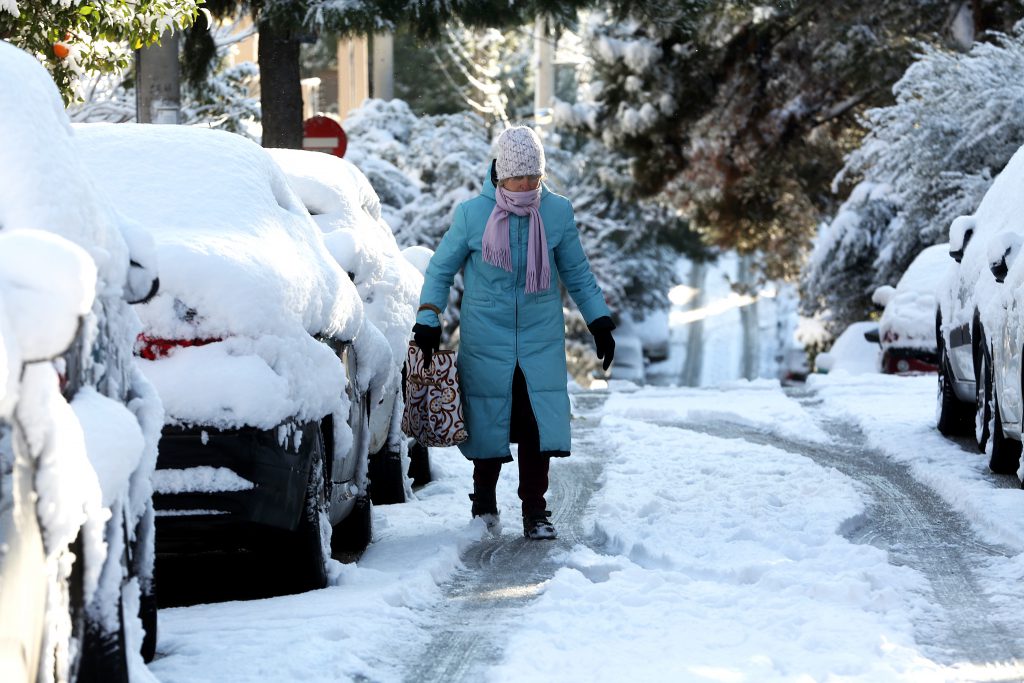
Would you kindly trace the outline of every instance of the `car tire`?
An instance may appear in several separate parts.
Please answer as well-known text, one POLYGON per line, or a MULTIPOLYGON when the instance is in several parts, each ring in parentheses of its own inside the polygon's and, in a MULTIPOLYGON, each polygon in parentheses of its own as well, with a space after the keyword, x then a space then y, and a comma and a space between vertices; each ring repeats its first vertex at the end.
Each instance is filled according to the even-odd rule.
POLYGON ((323 442, 319 437, 314 447, 304 506, 299 523, 295 530, 288 535, 284 552, 279 553, 277 560, 281 565, 284 589, 288 593, 300 593, 327 587, 326 556, 321 535, 321 526, 326 508, 326 495, 323 464, 323 442))
POLYGON ((991 436, 991 454, 989 462, 989 468, 993 473, 1002 474, 1017 474, 1022 450, 1022 443, 1015 439, 1005 436, 1003 432, 997 392, 993 400, 994 425, 991 436))
POLYGON ((151 498, 135 526, 134 539, 131 545, 131 556, 129 561, 132 576, 139 581, 139 616, 143 629, 143 637, 141 647, 141 654, 145 663, 150 663, 155 656, 158 629, 157 618, 158 605, 155 576, 155 547, 155 519, 151 498))
POLYGON ((980 452, 985 452, 990 433, 991 407, 991 374, 989 353, 983 341, 976 364, 975 380, 976 391, 974 430, 975 440, 980 452))
POLYGON ((154 659, 156 650, 158 622, 158 606, 157 595, 151 582, 148 588, 143 588, 140 595, 140 602, 139 615, 144 631, 141 654, 145 663, 150 663, 154 659))
MULTIPOLYGON (((100 683, 129 683, 129 667, 128 663, 123 586, 117 590, 117 629, 112 632, 108 631, 109 626, 98 623, 90 616, 89 605, 80 602, 82 611, 81 652, 77 665, 77 671, 71 679, 79 683, 95 682, 100 683)), ((113 565, 107 564, 114 561, 108 554, 101 572, 101 580, 113 565)), ((123 516, 115 512, 113 519, 123 520, 116 533, 124 535, 123 516)), ((124 557, 119 561, 122 568, 127 562, 127 546, 123 546, 124 557)), ((78 558, 84 558, 85 554, 76 554, 78 558)), ((82 579, 73 579, 76 583, 82 579)))
POLYGON ((971 405, 962 401, 957 397, 953 388, 952 375, 948 357, 943 343, 940 337, 939 344, 939 366, 937 376, 938 389, 937 400, 937 412, 936 425, 939 432, 946 437, 965 436, 972 433, 973 425, 973 411, 971 405))
POLYGON ((406 499, 404 476, 400 452, 390 451, 386 446, 378 452, 370 455, 368 464, 369 492, 373 505, 384 505, 404 503, 406 499))
POLYGON ((333 528, 331 545, 333 553, 346 554, 363 552, 372 540, 372 502, 367 494, 356 498, 355 505, 348 515, 333 528))
POLYGON ((432 481, 432 476, 430 468, 430 461, 429 448, 421 444, 414 439, 410 439, 408 445, 409 464, 408 475, 412 482, 412 487, 417 488, 424 486, 432 481))

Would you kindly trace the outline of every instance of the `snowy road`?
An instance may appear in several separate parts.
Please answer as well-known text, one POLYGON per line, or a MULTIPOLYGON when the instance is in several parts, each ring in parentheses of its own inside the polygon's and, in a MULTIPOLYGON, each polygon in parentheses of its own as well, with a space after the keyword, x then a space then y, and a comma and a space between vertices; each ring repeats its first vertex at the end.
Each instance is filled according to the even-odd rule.
POLYGON ((1024 622, 1015 604, 1024 573, 1024 536, 1017 521, 1024 499, 1013 478, 988 475, 983 457, 937 435, 931 423, 933 379, 833 378, 787 393, 774 382, 735 383, 716 390, 652 389, 576 395, 573 458, 553 463, 550 502, 561 537, 554 543, 526 542, 519 533, 514 466, 504 473, 498 491, 506 530, 496 539, 467 520, 470 466, 454 452, 434 452, 435 479, 409 504, 377 509, 375 542, 356 565, 334 565, 334 586, 311 594, 162 610, 159 653, 150 670, 162 681, 624 681, 1007 681, 1024 679, 1024 622))
MULTIPOLYGON (((805 456, 826 467, 832 467, 855 480, 868 500, 865 515, 852 518, 843 526, 843 535, 855 543, 870 543, 888 552, 891 563, 907 566, 921 572, 928 581, 934 613, 914 625, 919 646, 933 659, 950 665, 959 661, 1016 659, 1024 661, 1024 640, 1009 631, 1007 625, 991 618, 995 611, 989 597, 984 594, 984 582, 974 569, 992 557, 1007 559, 1014 555, 1008 548, 982 541, 962 514, 957 513, 933 491, 912 477, 906 465, 892 461, 885 454, 867 445, 865 435, 856 425, 837 419, 817 416, 820 425, 834 438, 827 446, 785 438, 726 422, 698 424, 682 422, 673 425, 722 437, 739 438, 776 447, 805 456)), ((810 391, 790 391, 813 416, 820 402, 810 391)), ((992 477, 997 486, 1018 488, 1012 477, 992 477)))

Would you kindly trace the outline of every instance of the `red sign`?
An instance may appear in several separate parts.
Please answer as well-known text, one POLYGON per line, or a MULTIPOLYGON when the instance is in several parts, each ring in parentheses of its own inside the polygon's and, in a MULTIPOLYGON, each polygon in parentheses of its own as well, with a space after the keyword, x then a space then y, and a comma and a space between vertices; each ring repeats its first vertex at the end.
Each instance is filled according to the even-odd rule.
POLYGON ((343 157, 347 148, 347 136, 339 123, 333 119, 325 116, 318 115, 304 121, 303 149, 309 151, 319 151, 343 157))

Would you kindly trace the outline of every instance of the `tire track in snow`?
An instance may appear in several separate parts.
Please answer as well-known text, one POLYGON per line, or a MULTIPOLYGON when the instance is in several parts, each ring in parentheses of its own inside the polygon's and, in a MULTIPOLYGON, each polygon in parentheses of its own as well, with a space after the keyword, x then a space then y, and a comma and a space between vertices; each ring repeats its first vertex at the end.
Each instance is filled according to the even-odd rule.
POLYGON ((408 658, 403 680, 427 683, 438 682, 478 681, 483 670, 502 661, 506 631, 514 628, 524 609, 538 596, 541 587, 561 566, 551 557, 587 541, 582 522, 601 470, 602 447, 592 432, 598 421, 587 417, 602 405, 608 395, 591 393, 576 396, 573 427, 574 455, 553 465, 548 499, 553 521, 560 534, 555 541, 531 541, 522 536, 519 518, 503 519, 504 534, 475 543, 462 556, 464 567, 443 588, 446 597, 434 614, 435 630, 427 646, 408 658))
POLYGON ((948 665, 966 662, 983 664, 1024 662, 1024 640, 1015 637, 1012 627, 995 618, 996 611, 974 567, 988 559, 1012 557, 1014 553, 1007 548, 984 542, 973 530, 968 521, 931 489, 913 477, 907 466, 868 446, 866 438, 857 425, 825 416, 817 408, 821 401, 810 390, 787 390, 788 395, 799 402, 834 441, 828 444, 798 441, 737 423, 723 422, 658 421, 657 424, 691 430, 723 438, 734 438, 803 455, 826 467, 834 468, 859 483, 858 487, 868 500, 866 514, 845 526, 844 535, 854 543, 868 543, 887 551, 892 564, 910 567, 925 576, 931 591, 931 620, 919 620, 915 625, 916 640, 926 653, 937 662, 948 665))

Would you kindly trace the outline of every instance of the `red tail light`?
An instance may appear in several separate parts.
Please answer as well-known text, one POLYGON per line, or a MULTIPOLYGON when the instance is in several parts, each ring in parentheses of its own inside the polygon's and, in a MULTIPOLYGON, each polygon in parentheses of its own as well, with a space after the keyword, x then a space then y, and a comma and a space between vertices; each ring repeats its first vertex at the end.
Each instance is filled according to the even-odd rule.
POLYGON ((144 334, 138 334, 134 350, 136 356, 149 360, 156 360, 168 356, 174 348, 200 346, 221 341, 221 338, 195 339, 163 339, 150 337, 144 334))

